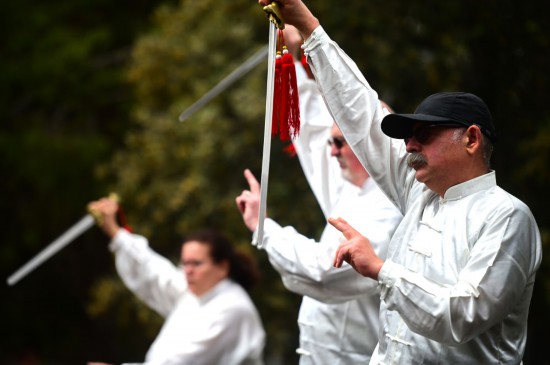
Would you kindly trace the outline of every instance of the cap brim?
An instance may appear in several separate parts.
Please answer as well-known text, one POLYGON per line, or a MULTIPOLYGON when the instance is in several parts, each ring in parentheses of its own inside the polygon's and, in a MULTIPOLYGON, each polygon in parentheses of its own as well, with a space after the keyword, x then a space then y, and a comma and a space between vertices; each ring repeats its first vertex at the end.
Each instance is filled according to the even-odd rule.
POLYGON ((445 123, 454 122, 450 119, 431 115, 421 114, 388 114, 383 118, 381 126, 382 131, 391 138, 402 139, 408 138, 412 136, 412 130, 417 123, 445 123))

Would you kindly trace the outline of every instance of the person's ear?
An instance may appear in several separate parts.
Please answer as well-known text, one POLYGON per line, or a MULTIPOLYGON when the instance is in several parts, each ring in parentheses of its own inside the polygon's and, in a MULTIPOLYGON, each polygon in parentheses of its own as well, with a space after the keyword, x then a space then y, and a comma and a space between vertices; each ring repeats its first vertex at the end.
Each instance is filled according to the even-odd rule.
POLYGON ((482 144, 482 133, 480 129, 477 125, 473 125, 468 127, 464 135, 463 141, 466 148, 469 153, 472 154, 480 148, 482 144))
POLYGON ((229 276, 230 266, 230 265, 228 260, 224 260, 218 264, 221 270, 224 274, 224 278, 225 277, 229 276))

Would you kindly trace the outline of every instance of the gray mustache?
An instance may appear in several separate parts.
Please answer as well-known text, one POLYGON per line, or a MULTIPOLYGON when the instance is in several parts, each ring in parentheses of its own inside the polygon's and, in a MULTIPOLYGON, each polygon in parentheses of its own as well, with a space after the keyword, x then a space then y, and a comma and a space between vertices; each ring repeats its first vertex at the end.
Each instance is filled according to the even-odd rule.
POLYGON ((421 153, 415 153, 417 152, 413 153, 410 153, 408 157, 407 158, 407 163, 409 167, 419 166, 422 165, 427 164, 427 160, 425 158, 421 153))

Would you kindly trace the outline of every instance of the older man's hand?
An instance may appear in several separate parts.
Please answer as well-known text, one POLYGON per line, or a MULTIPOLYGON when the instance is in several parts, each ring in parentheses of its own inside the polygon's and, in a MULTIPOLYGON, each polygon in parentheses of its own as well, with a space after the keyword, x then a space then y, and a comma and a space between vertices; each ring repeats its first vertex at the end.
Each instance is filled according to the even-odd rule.
MULTIPOLYGON (((283 18, 285 23, 295 26, 299 31, 304 39, 306 40, 319 25, 318 19, 314 17, 310 10, 307 7, 301 0, 277 0, 280 12, 283 18)), ((258 0, 258 3, 263 6, 269 5, 272 1, 268 0, 258 0)))
POLYGON ((336 252, 334 262, 334 266, 338 268, 341 267, 344 261, 349 263, 355 270, 364 276, 377 280, 379 272, 384 262, 384 261, 377 256, 368 238, 363 236, 342 218, 329 218, 328 222, 341 232, 344 236, 346 240, 340 244, 336 252))

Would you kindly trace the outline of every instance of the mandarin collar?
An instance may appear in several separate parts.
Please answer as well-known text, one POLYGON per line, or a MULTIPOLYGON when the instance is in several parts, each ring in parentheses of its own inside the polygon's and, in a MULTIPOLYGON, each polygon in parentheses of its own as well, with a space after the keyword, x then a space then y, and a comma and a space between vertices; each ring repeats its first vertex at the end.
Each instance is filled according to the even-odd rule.
POLYGON ((490 172, 451 187, 446 191, 444 197, 439 199, 443 201, 457 200, 473 194, 496 186, 496 175, 494 170, 490 170, 490 172))

